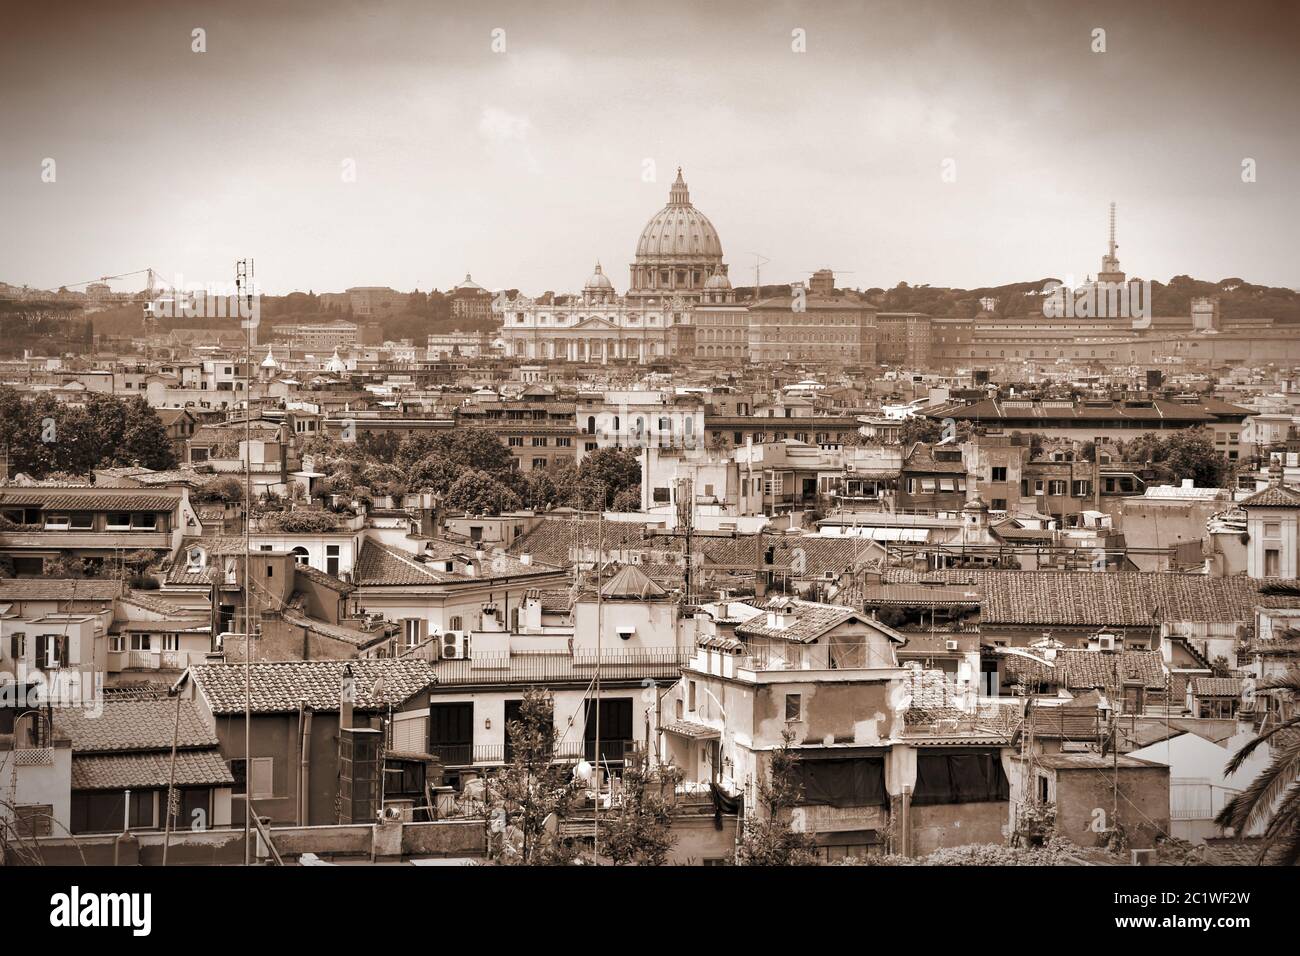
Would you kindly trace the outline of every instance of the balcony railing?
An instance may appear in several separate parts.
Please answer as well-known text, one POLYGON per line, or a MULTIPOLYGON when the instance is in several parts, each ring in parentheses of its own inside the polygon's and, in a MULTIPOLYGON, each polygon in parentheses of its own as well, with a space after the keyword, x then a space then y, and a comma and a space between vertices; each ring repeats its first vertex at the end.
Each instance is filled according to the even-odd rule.
MULTIPOLYGON (((431 744, 428 753, 439 758, 443 765, 449 767, 488 766, 500 765, 510 762, 514 757, 512 749, 507 744, 478 745, 465 744, 431 744)), ((556 760, 563 762, 585 760, 595 762, 595 742, 591 740, 565 740, 556 745, 554 756, 556 760)), ((602 762, 620 764, 636 751, 636 741, 616 739, 609 740, 601 739, 602 762)))
POLYGON ((823 644, 808 645, 782 642, 753 647, 749 653, 736 658, 736 667, 743 669, 757 671, 812 670, 841 670, 895 668, 899 666, 893 649, 865 643, 823 644))
POLYGON ((589 682, 595 677, 598 661, 601 679, 607 681, 675 678, 693 653, 693 648, 670 648, 662 650, 632 651, 618 653, 604 652, 598 659, 595 652, 576 651, 572 654, 515 654, 475 655, 470 660, 443 660, 433 662, 439 685, 492 684, 546 684, 552 682, 589 682))

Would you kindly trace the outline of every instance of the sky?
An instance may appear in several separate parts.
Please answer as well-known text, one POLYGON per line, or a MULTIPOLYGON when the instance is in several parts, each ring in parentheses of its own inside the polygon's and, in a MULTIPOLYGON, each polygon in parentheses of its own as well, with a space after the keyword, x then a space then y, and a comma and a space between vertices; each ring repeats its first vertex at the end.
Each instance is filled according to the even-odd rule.
MULTIPOLYGON (((608 3, 277 2, 43 2, 7 12, 0 52, 0 281, 50 288, 153 267, 169 281, 228 282, 237 259, 251 257, 264 292, 337 291, 356 284, 444 290, 470 274, 483 286, 536 293, 579 289, 598 260, 622 292, 642 226, 663 204, 680 165, 696 206, 715 224, 734 283, 752 283, 758 255, 764 283, 794 281, 829 266, 843 287, 891 287, 900 282, 964 288, 1095 273, 1105 250, 1108 203, 1118 203, 1119 260, 1130 275, 1166 281, 1175 274, 1300 287, 1295 225, 1300 221, 1300 4, 1278 2, 1199 3, 986 2, 608 3), (1242 182, 1245 161, 1253 160, 1254 182, 1242 182)), ((135 275, 112 285, 140 289, 135 275)))

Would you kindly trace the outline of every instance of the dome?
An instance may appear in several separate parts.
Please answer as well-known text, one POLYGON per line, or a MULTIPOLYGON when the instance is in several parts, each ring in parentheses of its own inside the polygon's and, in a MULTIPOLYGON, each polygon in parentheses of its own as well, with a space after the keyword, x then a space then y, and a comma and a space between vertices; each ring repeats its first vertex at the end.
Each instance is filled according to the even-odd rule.
POLYGON ((704 290, 731 290, 732 286, 727 277, 720 270, 716 270, 705 283, 704 290))
POLYGON ((636 258, 651 257, 657 259, 680 260, 695 257, 706 257, 720 261, 722 254, 721 244, 716 230, 708 218, 690 203, 688 190, 679 167, 677 178, 671 188, 668 204, 652 217, 642 231, 637 247, 636 258))
POLYGON ((613 291, 613 286, 611 280, 603 273, 601 265, 597 262, 594 273, 587 281, 584 287, 587 290, 600 290, 613 291))

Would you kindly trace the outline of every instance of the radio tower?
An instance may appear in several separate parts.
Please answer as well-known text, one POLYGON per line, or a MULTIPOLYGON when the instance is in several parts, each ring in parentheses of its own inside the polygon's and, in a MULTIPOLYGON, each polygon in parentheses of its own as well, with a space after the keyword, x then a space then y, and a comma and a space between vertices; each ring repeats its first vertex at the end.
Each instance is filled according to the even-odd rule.
POLYGON ((1125 275, 1120 269, 1120 264, 1116 254, 1117 247, 1116 238, 1116 204, 1111 202, 1109 208, 1109 239, 1107 255, 1103 256, 1101 270, 1097 276, 1097 281, 1101 282, 1124 283, 1125 275))

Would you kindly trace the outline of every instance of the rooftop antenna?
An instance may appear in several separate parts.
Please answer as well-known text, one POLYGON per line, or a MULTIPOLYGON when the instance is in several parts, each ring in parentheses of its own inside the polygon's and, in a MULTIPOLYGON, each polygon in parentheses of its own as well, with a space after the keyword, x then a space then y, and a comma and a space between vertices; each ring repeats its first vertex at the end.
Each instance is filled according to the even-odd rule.
POLYGON ((755 256, 755 301, 758 301, 761 296, 761 266, 770 263, 771 259, 755 251, 747 254, 755 256))
POLYGON ((1116 229, 1116 204, 1113 200, 1109 205, 1109 255, 1112 260, 1116 257, 1117 244, 1115 239, 1116 229))

